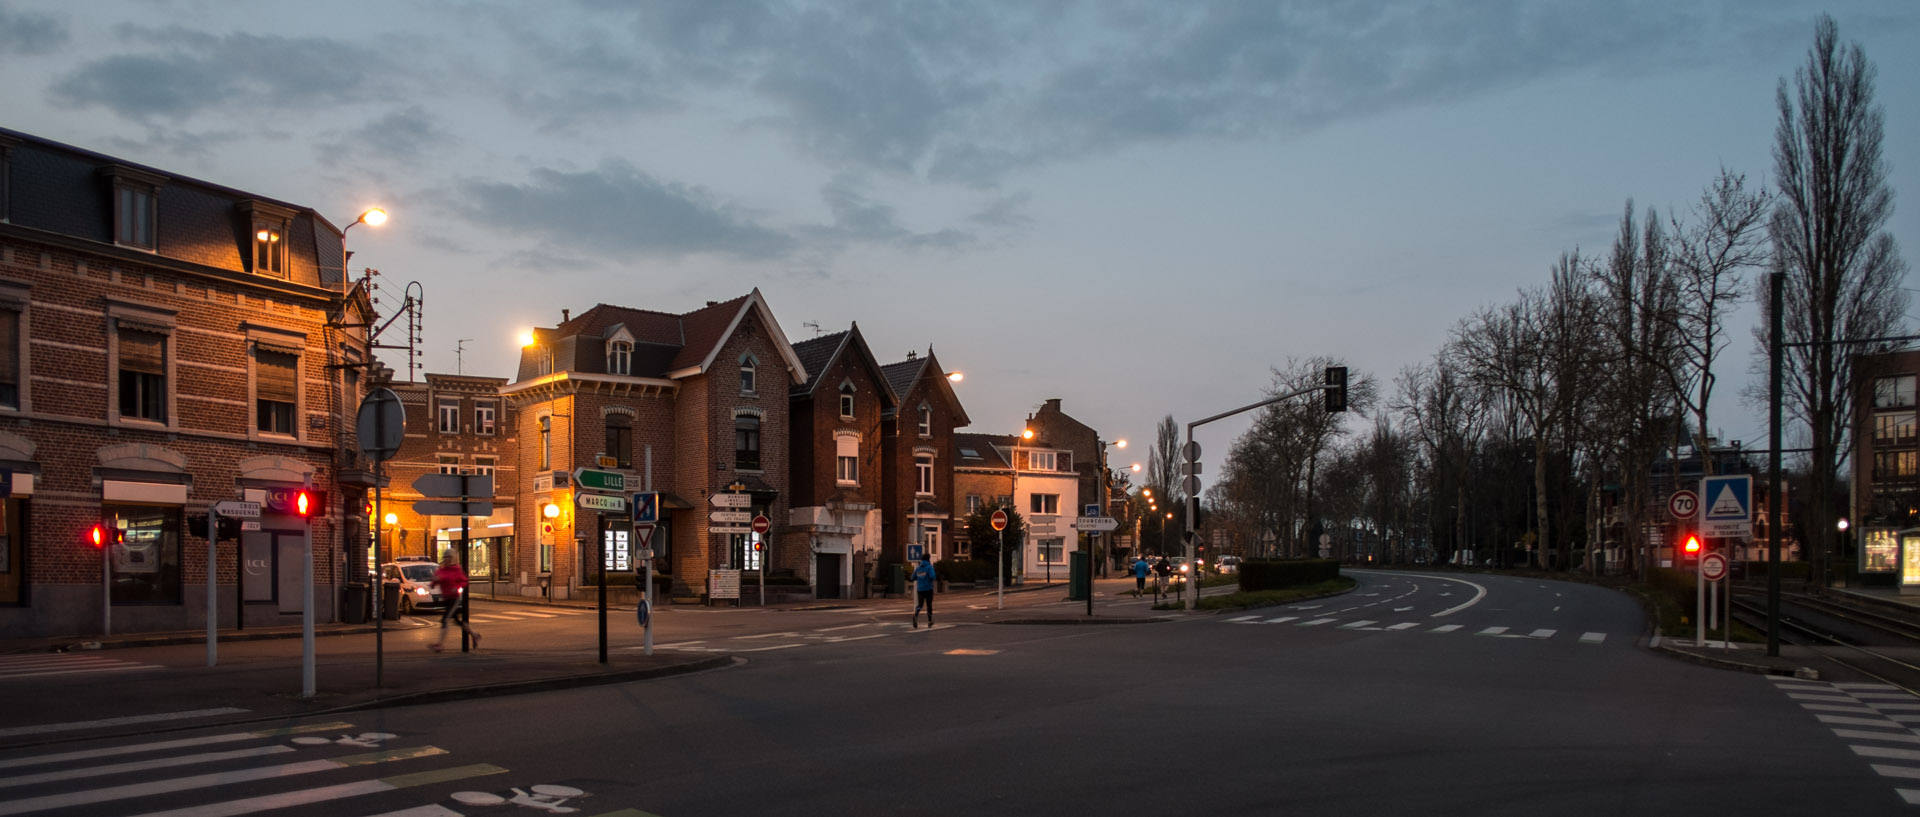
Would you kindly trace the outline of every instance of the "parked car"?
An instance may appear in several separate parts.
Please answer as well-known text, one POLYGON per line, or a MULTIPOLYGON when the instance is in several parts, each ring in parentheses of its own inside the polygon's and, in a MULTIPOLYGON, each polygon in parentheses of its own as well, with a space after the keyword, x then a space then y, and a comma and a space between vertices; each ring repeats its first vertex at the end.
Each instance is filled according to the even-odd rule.
POLYGON ((430 558, 423 556, 403 556, 381 566, 381 574, 385 583, 399 585, 398 607, 401 614, 411 614, 417 609, 442 609, 453 599, 442 595, 433 583, 439 565, 430 558))
POLYGON ((1241 562, 1241 557, 1233 555, 1222 556, 1218 561, 1217 566, 1220 572, 1227 573, 1236 572, 1241 562))

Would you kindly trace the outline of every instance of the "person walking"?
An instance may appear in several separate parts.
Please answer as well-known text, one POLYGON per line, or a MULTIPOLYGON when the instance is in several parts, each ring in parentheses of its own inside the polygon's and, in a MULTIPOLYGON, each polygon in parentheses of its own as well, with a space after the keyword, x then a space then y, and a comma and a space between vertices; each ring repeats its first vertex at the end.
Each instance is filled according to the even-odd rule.
POLYGON ((472 641, 473 648, 478 650, 481 638, 470 626, 468 619, 467 596, 468 576, 450 550, 444 558, 441 566, 436 572, 433 582, 440 590, 441 595, 448 600, 443 612, 439 639, 429 645, 429 649, 436 653, 442 651, 449 623, 457 620, 462 630, 472 641))
POLYGON ((927 613, 928 627, 933 626, 933 606, 936 571, 931 556, 921 561, 912 574, 916 588, 916 606, 914 611, 913 626, 918 629, 920 609, 924 606, 927 613))
POLYGON ((1136 579, 1136 597, 1144 596, 1146 581, 1151 568, 1143 555, 1138 555, 1131 566, 1132 571, 1136 579))
POLYGON ((1172 566, 1165 556, 1161 556, 1153 568, 1156 574, 1156 598, 1164 594, 1173 570, 1172 566))

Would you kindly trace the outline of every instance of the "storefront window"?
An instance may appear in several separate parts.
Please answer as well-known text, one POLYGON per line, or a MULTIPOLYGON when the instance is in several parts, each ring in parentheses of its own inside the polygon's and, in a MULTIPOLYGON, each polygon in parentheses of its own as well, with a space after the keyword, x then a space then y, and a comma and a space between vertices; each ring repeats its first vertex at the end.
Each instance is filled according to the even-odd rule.
POLYGON ((1909 534, 1902 537, 1902 551, 1901 555, 1903 562, 1899 577, 1901 586, 1920 586, 1920 535, 1909 534))
POLYGON ((631 572, 633 568, 630 531, 623 529, 610 529, 603 532, 603 557, 604 569, 608 572, 631 572))
POLYGON ((1860 572, 1867 573, 1893 573, 1898 565, 1899 548, 1896 533, 1891 529, 1869 529, 1865 534, 1861 555, 1860 572))
POLYGON ((111 599, 116 603, 181 603, 179 507, 107 505, 102 510, 110 524, 124 533, 124 542, 112 545, 110 561, 112 576, 111 599))

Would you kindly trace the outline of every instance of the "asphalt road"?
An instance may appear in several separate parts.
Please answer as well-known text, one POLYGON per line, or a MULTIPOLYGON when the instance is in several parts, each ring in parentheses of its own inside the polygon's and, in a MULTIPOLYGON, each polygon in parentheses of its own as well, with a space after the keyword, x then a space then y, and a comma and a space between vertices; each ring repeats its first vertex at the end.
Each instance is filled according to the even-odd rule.
MULTIPOLYGON (((1401 573, 1355 572, 1363 585, 1352 594, 1284 607, 1152 624, 1081 627, 990 624, 983 610, 915 630, 891 611, 675 611, 661 649, 725 649, 744 658, 731 669, 622 685, 356 713, 305 734, 232 739, 231 746, 287 751, 76 779, 59 774, 109 762, 0 752, 0 814, 248 814, 226 803, 273 795, 276 815, 532 815, 572 807, 581 815, 1148 814, 1697 815, 1902 814, 1914 811, 1897 790, 1920 784, 1875 769, 1920 767, 1920 738, 1899 721, 1920 702, 1875 691, 1706 669, 1646 651, 1639 609, 1627 598, 1597 587, 1494 576, 1446 579, 1401 573), (244 770, 312 763, 311 775, 244 770), (186 789, 177 782, 217 772, 220 781, 186 789)), ((489 649, 523 639, 571 650, 543 628, 582 629, 578 623, 502 620, 487 626, 489 649)), ((61 753, 231 733, 232 728, 62 745, 61 753)), ((1059 604, 1058 598, 1026 593, 1020 604, 1059 604)), ((152 749, 118 756, 140 761, 163 754, 152 749)))

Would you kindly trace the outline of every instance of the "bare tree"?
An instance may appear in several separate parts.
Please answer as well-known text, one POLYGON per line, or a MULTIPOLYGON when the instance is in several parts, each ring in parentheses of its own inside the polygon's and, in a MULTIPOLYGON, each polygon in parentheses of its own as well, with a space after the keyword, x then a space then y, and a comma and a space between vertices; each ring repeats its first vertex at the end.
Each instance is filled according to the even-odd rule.
POLYGON ((1892 236, 1883 229, 1894 208, 1882 152, 1883 114, 1874 101, 1876 70, 1857 43, 1841 46, 1833 18, 1820 16, 1806 66, 1797 72, 1791 85, 1783 78, 1777 92, 1779 115, 1774 153, 1778 200, 1768 225, 1776 269, 1786 274, 1785 341, 1802 345, 1788 349, 1785 364, 1790 382, 1783 397, 1785 407, 1809 426, 1809 494, 1800 535, 1811 545, 1814 580, 1825 583, 1833 520, 1828 510, 1838 470, 1845 460, 1852 401, 1852 355, 1832 341, 1889 336, 1902 324, 1907 298, 1900 286, 1905 267, 1892 236))
MULTIPOLYGON (((1473 387, 1451 355, 1452 346, 1442 348, 1429 363, 1408 367, 1397 378, 1398 395, 1392 408, 1405 419, 1405 425, 1425 449, 1433 472, 1453 483, 1452 549, 1464 548, 1470 543, 1467 522, 1469 505, 1468 488, 1475 453, 1488 422, 1486 392, 1473 387)), ((1450 559, 1451 552, 1441 554, 1442 561, 1450 559)))
POLYGON ((1748 270, 1766 265, 1768 256, 1763 228, 1772 205, 1771 195, 1764 190, 1747 190, 1744 176, 1722 168, 1718 177, 1702 193, 1685 226, 1677 219, 1672 222, 1670 259, 1679 297, 1675 317, 1679 354, 1668 374, 1670 386, 1693 420, 1694 446, 1703 456, 1704 474, 1712 476, 1714 464, 1710 451, 1709 407, 1716 379, 1712 366, 1727 343, 1725 317, 1748 295, 1741 276, 1748 270))

